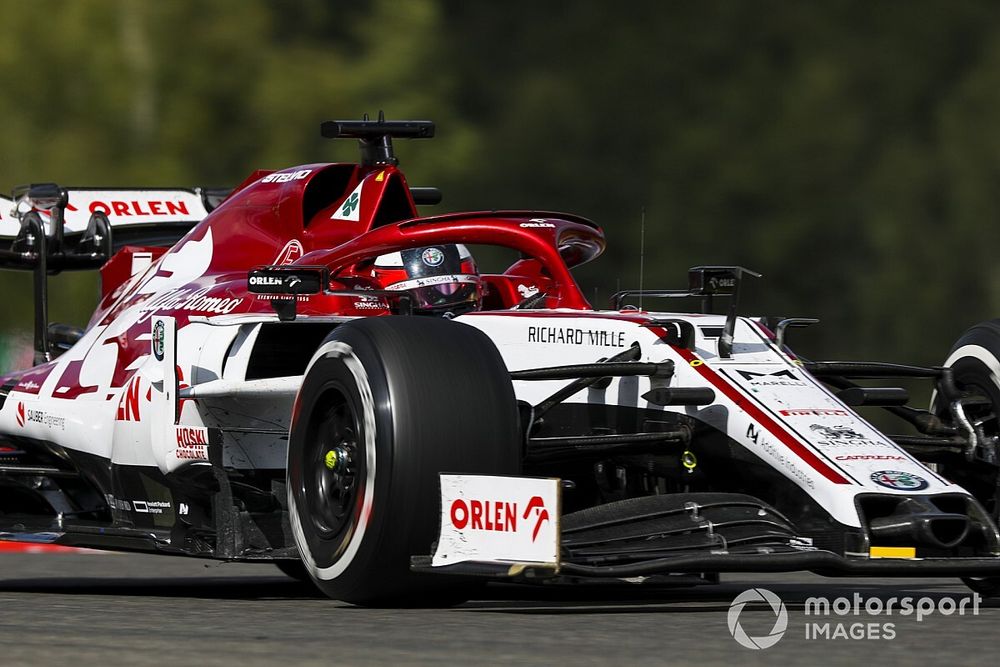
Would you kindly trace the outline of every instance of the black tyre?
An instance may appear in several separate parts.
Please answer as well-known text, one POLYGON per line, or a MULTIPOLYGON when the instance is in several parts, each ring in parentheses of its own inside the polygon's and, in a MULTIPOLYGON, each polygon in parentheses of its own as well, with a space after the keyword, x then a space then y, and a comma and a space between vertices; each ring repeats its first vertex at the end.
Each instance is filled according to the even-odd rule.
POLYGON ((293 409, 288 455, 289 516, 300 556, 316 585, 330 597, 358 604, 436 604, 441 598, 455 603, 456 579, 432 575, 416 575, 409 570, 410 555, 429 554, 439 526, 439 472, 517 474, 520 464, 518 416, 509 374, 494 344, 479 330, 450 320, 418 317, 380 317, 354 320, 335 329, 319 348, 310 363, 293 409))
MULTIPOLYGON (((964 333, 952 348, 944 365, 953 369, 956 386, 965 393, 989 399, 981 404, 967 407, 965 412, 981 439, 995 439, 1000 437, 1000 319, 977 324, 964 333)), ((996 523, 1000 518, 1000 500, 997 493, 997 468, 979 461, 966 464, 942 465, 940 472, 950 480, 961 485, 977 498, 996 523)), ((1000 578, 996 577, 963 578, 964 582, 973 590, 985 596, 1000 596, 1000 578)), ((948 407, 941 395, 936 393, 932 407, 934 413, 944 416, 949 414, 948 407)))

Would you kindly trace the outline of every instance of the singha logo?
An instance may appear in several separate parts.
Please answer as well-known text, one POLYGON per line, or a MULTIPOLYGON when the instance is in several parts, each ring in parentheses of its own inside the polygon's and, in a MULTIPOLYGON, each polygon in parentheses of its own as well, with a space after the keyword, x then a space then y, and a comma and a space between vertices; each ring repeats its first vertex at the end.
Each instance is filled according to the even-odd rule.
POLYGON ((814 424, 810 426, 811 430, 818 433, 822 437, 830 439, 842 439, 851 440, 864 439, 863 435, 846 426, 838 425, 832 427, 823 425, 814 424))

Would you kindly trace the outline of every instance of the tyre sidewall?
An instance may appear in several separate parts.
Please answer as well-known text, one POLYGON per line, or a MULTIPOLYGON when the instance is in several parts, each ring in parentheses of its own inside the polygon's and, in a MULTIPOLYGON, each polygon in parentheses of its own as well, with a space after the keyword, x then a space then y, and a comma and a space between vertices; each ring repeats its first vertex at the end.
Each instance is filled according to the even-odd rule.
MULTIPOLYGON (((952 349, 944 365, 952 368, 954 380, 958 387, 973 386, 977 387, 988 395, 995 405, 1000 406, 1000 320, 992 320, 972 327, 959 340, 952 349)), ((939 414, 947 412, 947 406, 943 405, 939 396, 935 396, 935 404, 932 409, 939 414)))

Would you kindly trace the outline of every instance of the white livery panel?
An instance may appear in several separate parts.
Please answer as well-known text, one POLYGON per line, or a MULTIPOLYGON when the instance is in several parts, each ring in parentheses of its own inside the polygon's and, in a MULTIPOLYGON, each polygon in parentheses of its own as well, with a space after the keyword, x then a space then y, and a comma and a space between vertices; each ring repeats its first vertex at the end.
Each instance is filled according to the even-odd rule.
MULTIPOLYGON (((815 499, 838 521, 848 526, 861 526, 854 498, 861 493, 935 494, 945 492, 964 492, 929 469, 885 437, 769 341, 751 320, 738 319, 731 358, 720 359, 717 348, 718 334, 725 322, 725 317, 663 315, 672 319, 685 319, 693 325, 697 334, 693 351, 673 347, 663 341, 664 330, 643 323, 647 318, 625 313, 598 313, 581 317, 578 313, 550 311, 543 313, 479 313, 459 319, 484 331, 493 339, 511 370, 598 362, 638 343, 642 362, 672 361, 676 368, 669 387, 711 387, 717 396, 712 405, 660 407, 641 398, 653 387, 648 377, 613 378, 607 388, 587 388, 568 398, 567 403, 606 404, 683 413, 717 428, 778 470, 815 499)), ((565 385, 566 381, 515 381, 517 398, 536 405, 565 385)))
POLYGON ((559 558, 560 479, 442 474, 440 478, 441 492, 441 525, 438 544, 431 563, 436 567, 471 561, 484 561, 557 565, 559 558))

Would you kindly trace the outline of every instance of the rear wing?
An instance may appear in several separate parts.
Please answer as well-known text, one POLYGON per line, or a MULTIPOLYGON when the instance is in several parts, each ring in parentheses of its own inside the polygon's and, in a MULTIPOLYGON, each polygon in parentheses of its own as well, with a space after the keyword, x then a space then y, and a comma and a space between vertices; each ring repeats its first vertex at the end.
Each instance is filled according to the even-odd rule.
POLYGON ((16 188, 11 198, 0 197, 0 268, 30 270, 34 273, 35 320, 34 327, 35 364, 52 360, 55 331, 50 331, 48 320, 48 275, 65 270, 98 269, 125 245, 154 246, 172 246, 200 221, 228 195, 228 191, 215 189, 189 189, 137 188, 131 189, 65 188, 50 182, 16 188))
POLYGON ((175 243, 225 198, 227 190, 195 188, 116 188, 61 187, 51 182, 16 188, 11 198, 0 197, 0 268, 34 270, 43 265, 47 274, 67 270, 98 268, 125 245, 161 246, 168 247, 175 243))

